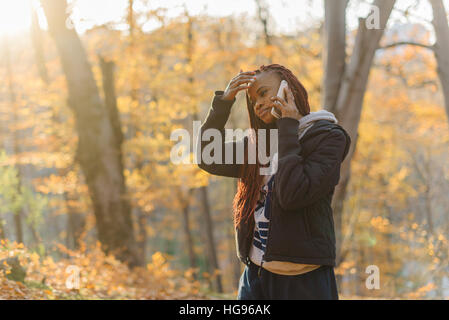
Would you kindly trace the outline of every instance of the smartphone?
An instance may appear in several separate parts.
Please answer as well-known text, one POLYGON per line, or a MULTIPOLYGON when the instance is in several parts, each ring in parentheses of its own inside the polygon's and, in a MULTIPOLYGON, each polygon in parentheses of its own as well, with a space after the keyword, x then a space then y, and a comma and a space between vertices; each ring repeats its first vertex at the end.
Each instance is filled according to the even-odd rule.
MULTIPOLYGON (((286 80, 282 80, 278 91, 277 96, 285 100, 284 88, 288 88, 288 84, 286 80)), ((271 114, 276 118, 279 119, 283 116, 282 115, 274 106, 271 110, 271 114)))

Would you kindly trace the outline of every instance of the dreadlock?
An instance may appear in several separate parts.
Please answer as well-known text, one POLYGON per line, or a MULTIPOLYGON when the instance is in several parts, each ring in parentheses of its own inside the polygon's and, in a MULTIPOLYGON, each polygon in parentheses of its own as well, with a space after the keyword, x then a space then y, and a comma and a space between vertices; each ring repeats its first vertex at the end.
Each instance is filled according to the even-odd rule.
MULTIPOLYGON (((258 173, 261 165, 257 156, 255 164, 249 164, 247 150, 250 143, 256 143, 256 156, 258 154, 257 135, 250 135, 248 144, 245 151, 245 160, 242 166, 241 177, 238 181, 238 185, 237 192, 234 198, 233 204, 234 216, 234 224, 235 228, 239 228, 242 223, 248 223, 250 227, 248 236, 252 235, 254 224, 254 220, 253 216, 256 205, 260 195, 259 193, 263 182, 263 177, 258 173)), ((263 65, 255 71, 257 75, 263 72, 273 72, 277 74, 281 80, 286 80, 289 88, 292 91, 296 105, 300 114, 304 116, 310 113, 310 107, 308 101, 308 95, 306 89, 292 72, 283 66, 278 64, 271 64, 267 66, 263 65)), ((246 94, 247 107, 250 123, 250 129, 253 129, 257 133, 259 129, 265 130, 275 128, 277 128, 276 122, 270 124, 266 124, 260 119, 256 115, 253 108, 253 104, 250 100, 247 91, 246 94)), ((267 131, 267 148, 264 150, 270 150, 270 135, 267 131)))

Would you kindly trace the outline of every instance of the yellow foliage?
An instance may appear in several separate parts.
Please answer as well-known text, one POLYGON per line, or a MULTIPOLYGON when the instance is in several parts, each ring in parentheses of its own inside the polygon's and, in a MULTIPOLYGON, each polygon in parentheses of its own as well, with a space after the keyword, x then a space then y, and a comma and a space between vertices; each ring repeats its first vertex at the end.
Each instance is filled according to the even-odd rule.
POLYGON ((0 274, 0 299, 137 299, 185 299, 206 298, 199 294, 199 283, 183 277, 183 273, 172 269, 162 253, 157 252, 152 255, 152 261, 144 268, 137 267, 132 270, 112 256, 104 254, 99 243, 89 248, 84 247, 78 251, 69 250, 59 243, 56 248, 62 253, 68 254, 69 258, 56 261, 50 256, 42 258, 22 245, 12 242, 2 240, 0 248, 0 259, 8 257, 19 257, 21 265, 25 268, 27 273, 25 285, 8 280, 5 276, 10 270, 0 274), (79 280, 79 287, 74 289, 67 286, 71 270, 75 270, 79 280), (41 289, 28 285, 29 283, 40 284, 41 289))
POLYGON ((389 220, 383 217, 379 216, 375 217, 373 217, 370 221, 371 225, 380 232, 386 232, 389 230, 388 228, 390 224, 389 220))
POLYGON ((428 283, 428 284, 424 286, 419 288, 417 291, 409 293, 407 296, 408 299, 418 299, 422 298, 430 291, 435 289, 436 287, 434 283, 428 283))

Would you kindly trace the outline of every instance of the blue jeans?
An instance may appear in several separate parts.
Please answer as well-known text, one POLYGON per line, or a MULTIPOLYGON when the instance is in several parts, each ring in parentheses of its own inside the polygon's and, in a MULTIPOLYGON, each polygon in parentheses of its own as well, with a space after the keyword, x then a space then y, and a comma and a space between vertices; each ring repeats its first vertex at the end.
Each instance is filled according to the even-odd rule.
POLYGON ((338 294, 334 270, 333 266, 322 266, 312 271, 303 274, 290 276, 291 275, 279 275, 262 268, 258 275, 259 267, 251 262, 249 266, 246 266, 239 282, 238 300, 338 300, 338 294))

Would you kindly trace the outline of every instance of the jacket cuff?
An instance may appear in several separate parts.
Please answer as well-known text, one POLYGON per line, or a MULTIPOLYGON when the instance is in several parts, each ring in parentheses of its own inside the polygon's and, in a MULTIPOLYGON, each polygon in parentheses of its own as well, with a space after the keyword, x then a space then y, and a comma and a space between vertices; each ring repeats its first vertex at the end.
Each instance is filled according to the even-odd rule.
POLYGON ((224 91, 220 90, 216 91, 215 90, 215 94, 212 105, 212 108, 216 114, 220 115, 229 114, 232 106, 236 100, 235 96, 233 100, 226 100, 222 99, 222 95, 224 94, 224 91))
POLYGON ((299 154, 301 150, 301 146, 299 142, 298 130, 299 128, 299 120, 292 118, 286 117, 275 120, 277 121, 278 134, 279 154, 279 158, 284 157, 289 154, 295 154, 295 155, 299 154))

